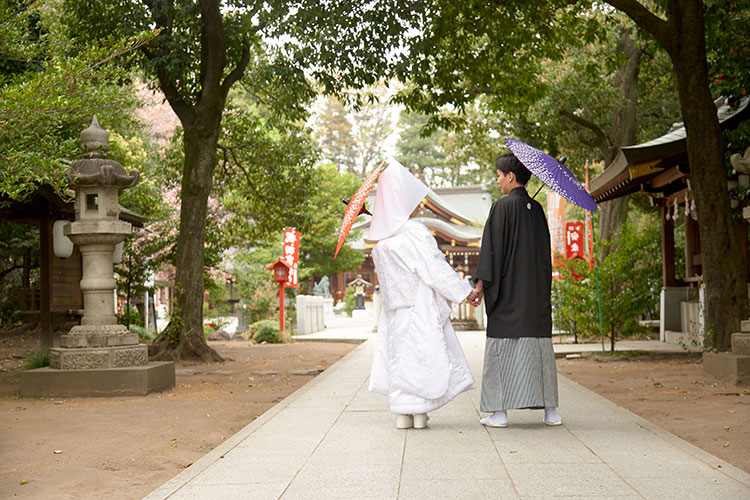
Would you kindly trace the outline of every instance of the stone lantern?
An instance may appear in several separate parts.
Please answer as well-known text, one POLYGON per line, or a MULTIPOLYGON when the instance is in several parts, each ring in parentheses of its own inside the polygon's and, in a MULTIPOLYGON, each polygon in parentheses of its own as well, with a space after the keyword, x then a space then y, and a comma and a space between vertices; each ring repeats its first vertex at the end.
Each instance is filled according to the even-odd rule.
POLYGON ((75 190, 75 221, 63 227, 64 234, 80 249, 82 257, 82 277, 80 285, 83 296, 84 313, 80 325, 74 326, 68 334, 61 336, 60 347, 50 349, 50 369, 30 370, 21 384, 24 395, 137 395, 174 386, 174 364, 170 362, 162 363, 148 363, 148 345, 140 344, 138 336, 117 323, 114 311, 116 283, 114 279, 113 260, 116 245, 122 242, 131 232, 131 224, 119 219, 120 209, 118 195, 120 190, 134 186, 139 181, 139 172, 132 169, 128 174, 120 163, 107 158, 106 153, 109 148, 108 132, 100 127, 95 115, 91 126, 81 133, 81 142, 86 148, 83 159, 76 160, 70 166, 68 173, 71 187, 75 190))

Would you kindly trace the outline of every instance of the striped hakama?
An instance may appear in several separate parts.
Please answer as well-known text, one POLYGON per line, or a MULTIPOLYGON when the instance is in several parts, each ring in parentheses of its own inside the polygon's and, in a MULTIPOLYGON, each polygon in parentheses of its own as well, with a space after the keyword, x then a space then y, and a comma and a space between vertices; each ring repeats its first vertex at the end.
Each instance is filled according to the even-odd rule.
POLYGON ((480 412, 491 412, 512 409, 558 407, 558 395, 557 376, 554 353, 551 338, 547 337, 496 338, 488 337, 486 341, 480 407, 480 412))

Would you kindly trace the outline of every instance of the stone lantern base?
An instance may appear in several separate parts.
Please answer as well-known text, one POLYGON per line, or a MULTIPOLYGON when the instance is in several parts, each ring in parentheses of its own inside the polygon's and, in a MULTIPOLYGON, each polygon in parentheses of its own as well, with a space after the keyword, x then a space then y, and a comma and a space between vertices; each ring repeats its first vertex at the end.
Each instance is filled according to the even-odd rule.
POLYGON ((116 368, 148 365, 148 354, 146 345, 140 345, 138 341, 138 335, 130 332, 124 325, 82 325, 73 327, 68 334, 61 336, 61 348, 51 348, 50 355, 50 368, 61 370, 116 368))
POLYGON ((144 365, 118 368, 63 370, 48 368, 43 368, 21 372, 20 380, 20 392, 25 397, 41 397, 142 396, 155 392, 171 389, 175 386, 175 371, 173 362, 150 362, 144 365))
POLYGON ((61 337, 61 347, 50 349, 50 367, 22 372, 20 380, 20 388, 22 396, 31 397, 121 396, 135 396, 170 389, 175 386, 174 362, 148 362, 148 345, 139 344, 138 335, 130 332, 124 325, 109 325, 81 325, 73 327, 69 333, 61 337))
POLYGON ((718 379, 725 380, 735 386, 750 386, 750 320, 745 320, 741 322, 741 332, 732 334, 731 340, 732 348, 731 352, 725 352, 719 353, 707 352, 703 353, 703 366, 704 372, 718 379))

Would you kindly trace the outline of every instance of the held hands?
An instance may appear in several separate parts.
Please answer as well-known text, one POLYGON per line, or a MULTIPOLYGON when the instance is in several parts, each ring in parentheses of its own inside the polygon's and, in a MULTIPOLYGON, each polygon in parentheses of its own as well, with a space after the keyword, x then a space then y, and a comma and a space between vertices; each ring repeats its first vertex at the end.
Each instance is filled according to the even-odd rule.
POLYGON ((479 279, 474 289, 470 292, 466 299, 468 303, 475 307, 479 306, 481 302, 484 293, 483 288, 483 282, 479 279))

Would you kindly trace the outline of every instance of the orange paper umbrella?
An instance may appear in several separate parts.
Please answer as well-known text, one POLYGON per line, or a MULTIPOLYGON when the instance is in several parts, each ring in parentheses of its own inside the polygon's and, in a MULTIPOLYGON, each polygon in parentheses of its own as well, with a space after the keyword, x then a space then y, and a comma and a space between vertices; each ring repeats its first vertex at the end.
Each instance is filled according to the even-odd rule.
POLYGON ((340 230, 338 242, 334 258, 335 259, 341 248, 354 222, 359 215, 364 212, 364 203, 376 179, 379 174, 384 162, 373 171, 367 179, 358 189, 349 202, 345 211, 340 230))

